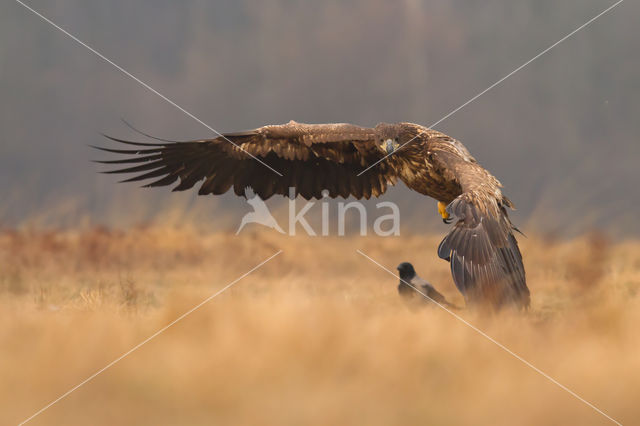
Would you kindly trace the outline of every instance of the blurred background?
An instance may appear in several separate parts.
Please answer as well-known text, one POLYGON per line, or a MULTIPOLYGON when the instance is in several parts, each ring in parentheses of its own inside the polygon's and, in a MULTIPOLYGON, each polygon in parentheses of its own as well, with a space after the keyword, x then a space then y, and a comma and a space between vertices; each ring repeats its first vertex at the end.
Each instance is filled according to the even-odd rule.
MULTIPOLYGON (((120 118, 152 134, 171 139, 208 138, 216 135, 18 4, 0 1, 0 347, 0 378, 1 424, 17 424, 279 250, 284 253, 33 420, 33 424, 380 424, 454 424, 477 425, 604 424, 605 418, 445 313, 426 304, 407 305, 397 297, 397 279, 355 252, 359 250, 390 269, 408 260, 453 303, 464 304, 451 279, 450 265, 434 255, 445 230, 434 201, 398 185, 381 198, 401 207, 401 237, 309 238, 303 234, 295 239, 255 225, 233 235, 249 206, 235 195, 197 197, 194 191, 172 194, 168 188, 140 189, 137 184, 115 184, 120 177, 96 173, 103 169, 90 160, 110 158, 87 146, 107 144, 100 132, 124 138, 140 138, 120 118)), ((222 133, 284 122, 349 122, 371 127, 379 122, 409 121, 429 126, 613 4, 615 0, 487 0, 482 2, 397 0, 308 1, 30 0, 28 4, 222 133)), ((520 239, 533 306, 527 314, 483 318, 471 309, 458 311, 468 321, 623 424, 639 418, 637 396, 640 385, 640 243, 638 239, 640 132, 639 2, 626 1, 435 127, 463 142, 476 158, 505 184, 505 193, 519 206, 512 218, 529 237, 520 239)), ((287 199, 275 196, 267 202, 286 229, 287 199)), ((369 224, 384 213, 367 201, 369 224)), ((309 222, 319 232, 317 216, 309 222)))
MULTIPOLYGON (((239 1, 32 1, 28 4, 219 131, 233 131, 293 120, 304 122, 350 122, 370 127, 378 122, 410 121, 428 126, 611 5, 613 1, 490 0, 476 4, 461 1, 441 0, 292 2, 284 0, 239 1)), ((626 1, 435 128, 461 140, 477 159, 505 184, 505 192, 519 206, 514 219, 524 231, 571 235, 597 227, 614 236, 638 236, 638 170, 640 122, 638 35, 637 26, 640 4, 626 1)), ((50 226, 94 225, 127 226, 159 219, 192 222, 222 230, 234 229, 248 209, 244 201, 233 196, 197 198, 192 192, 171 195, 167 189, 141 190, 135 184, 115 185, 117 178, 96 173, 100 168, 89 161, 100 156, 86 145, 104 143, 100 132, 122 137, 136 136, 119 120, 123 117, 147 132, 174 140, 211 137, 211 132, 14 2, 2 2, 0 12, 0 225, 11 226, 35 223, 50 226)), ((384 196, 400 205, 405 230, 441 227, 434 203, 400 185, 384 196)))

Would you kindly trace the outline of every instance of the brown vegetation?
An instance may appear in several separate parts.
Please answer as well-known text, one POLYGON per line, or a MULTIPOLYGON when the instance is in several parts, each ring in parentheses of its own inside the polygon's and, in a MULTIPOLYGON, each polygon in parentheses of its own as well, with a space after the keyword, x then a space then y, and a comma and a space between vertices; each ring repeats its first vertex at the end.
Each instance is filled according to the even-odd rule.
MULTIPOLYGON (((97 228, 65 231, 9 230, 0 233, 0 377, 1 423, 15 425, 280 249, 283 253, 34 419, 30 424, 483 424, 606 424, 608 420, 439 308, 410 309, 396 296, 396 279, 355 252, 360 249, 392 270, 402 261, 409 261, 451 301, 462 304, 448 272, 448 265, 434 255, 440 236, 388 238, 293 238, 267 232, 237 236, 182 228, 142 227, 124 231, 97 228)), ((491 319, 460 311, 463 317, 622 423, 631 423, 639 417, 640 359, 637 325, 640 320, 640 242, 612 242, 597 233, 568 241, 533 236, 521 239, 532 295, 532 310, 523 316, 507 312, 491 319)))

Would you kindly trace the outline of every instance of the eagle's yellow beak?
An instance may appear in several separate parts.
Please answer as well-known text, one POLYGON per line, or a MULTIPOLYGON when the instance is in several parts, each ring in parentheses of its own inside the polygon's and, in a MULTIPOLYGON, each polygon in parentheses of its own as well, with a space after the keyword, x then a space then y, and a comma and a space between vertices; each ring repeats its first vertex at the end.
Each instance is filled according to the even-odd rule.
POLYGON ((392 139, 386 139, 381 146, 382 149, 389 155, 391 154, 395 151, 397 143, 392 139))

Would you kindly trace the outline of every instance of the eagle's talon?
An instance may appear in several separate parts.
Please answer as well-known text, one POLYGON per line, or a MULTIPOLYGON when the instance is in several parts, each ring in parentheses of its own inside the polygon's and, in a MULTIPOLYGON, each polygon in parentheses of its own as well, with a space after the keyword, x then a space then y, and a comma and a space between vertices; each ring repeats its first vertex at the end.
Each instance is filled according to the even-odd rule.
POLYGON ((446 208, 448 206, 444 203, 439 201, 438 204, 438 211, 442 218, 444 223, 448 224, 452 223, 453 219, 449 214, 446 208))

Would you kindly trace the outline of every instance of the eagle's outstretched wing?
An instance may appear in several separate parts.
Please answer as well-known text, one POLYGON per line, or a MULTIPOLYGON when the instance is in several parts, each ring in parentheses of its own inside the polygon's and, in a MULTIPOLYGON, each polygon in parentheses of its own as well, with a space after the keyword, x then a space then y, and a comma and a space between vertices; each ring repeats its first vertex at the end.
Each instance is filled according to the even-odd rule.
POLYGON ((384 193, 390 184, 395 184, 397 179, 396 172, 390 164, 381 163, 371 172, 357 176, 364 169, 382 158, 385 153, 378 147, 379 137, 375 129, 346 124, 306 124, 293 122, 285 124, 265 126, 254 130, 227 134, 214 139, 179 142, 147 143, 128 141, 107 136, 111 140, 136 147, 132 149, 95 148, 112 153, 129 155, 125 158, 98 162, 108 164, 130 164, 130 166, 105 173, 138 173, 134 177, 124 180, 128 182, 156 179, 144 186, 168 186, 180 180, 174 191, 179 191, 191 188, 200 181, 199 194, 223 194, 233 187, 235 194, 242 196, 246 187, 250 187, 264 200, 275 194, 289 195, 289 187, 295 188, 295 194, 307 198, 322 198, 322 190, 328 190, 330 197, 344 197, 369 198, 384 193), (255 158, 261 161, 283 175, 279 176, 255 158))
POLYGON ((454 282, 469 304, 479 303, 492 305, 497 308, 511 304, 524 308, 529 307, 530 300, 521 253, 514 235, 515 228, 507 216, 506 207, 512 207, 511 202, 499 191, 500 183, 482 167, 476 163, 467 161, 445 150, 433 149, 432 154, 433 164, 460 184, 462 193, 447 206, 448 213, 458 219, 452 230, 439 245, 438 253, 441 258, 449 260, 454 282))

